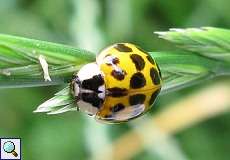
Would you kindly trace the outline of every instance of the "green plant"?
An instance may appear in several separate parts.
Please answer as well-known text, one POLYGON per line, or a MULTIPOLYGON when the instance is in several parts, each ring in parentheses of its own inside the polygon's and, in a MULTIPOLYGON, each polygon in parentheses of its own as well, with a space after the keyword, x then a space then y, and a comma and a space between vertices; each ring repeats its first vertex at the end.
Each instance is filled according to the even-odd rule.
POLYGON ((0 68, 0 88, 25 87, 30 87, 46 85, 53 85, 62 84, 66 82, 71 78, 72 74, 78 70, 82 65, 91 61, 94 61, 96 55, 91 52, 63 45, 47 42, 18 37, 0 34, 0 61, 1 59, 0 68), (40 54, 44 57, 49 65, 49 73, 53 80, 49 82, 44 81, 42 68, 39 59, 40 54))
MULTIPOLYGON (((172 29, 168 32, 156 32, 159 36, 159 37, 167 40, 179 46, 180 50, 171 51, 153 52, 149 52, 157 61, 161 70, 164 84, 163 85, 162 94, 182 88, 183 88, 207 79, 222 75, 230 75, 230 31, 226 29, 207 27, 202 28, 172 29)), ((67 83, 71 80, 72 74, 81 68, 82 65, 95 60, 95 54, 87 51, 67 46, 41 41, 5 35, 0 35, 0 58, 1 62, 0 67, 0 88, 25 87, 48 85, 54 85, 67 83), (49 74, 51 77, 52 81, 44 81, 43 74, 43 68, 39 58, 42 55, 49 66, 49 74)), ((72 103, 73 99, 70 95, 68 86, 66 88, 56 94, 54 98, 51 99, 39 106, 39 111, 51 111, 51 113, 63 112, 59 107, 67 106, 63 109, 72 109, 72 103)))

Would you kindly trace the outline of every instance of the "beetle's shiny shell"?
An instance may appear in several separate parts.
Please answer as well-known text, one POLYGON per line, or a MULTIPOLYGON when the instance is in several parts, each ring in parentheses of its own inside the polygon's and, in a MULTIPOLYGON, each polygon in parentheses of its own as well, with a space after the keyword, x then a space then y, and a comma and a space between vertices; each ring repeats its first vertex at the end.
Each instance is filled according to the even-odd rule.
MULTIPOLYGON (((161 88, 162 83, 160 71, 155 61, 149 54, 138 47, 132 44, 128 43, 118 43, 120 44, 115 44, 109 47, 104 50, 97 56, 96 61, 97 62, 90 66, 95 67, 91 71, 93 72, 97 67, 97 73, 92 73, 92 75, 86 78, 82 78, 84 74, 90 74, 85 73, 80 70, 78 76, 80 76, 80 84, 72 83, 75 84, 75 96, 79 98, 79 101, 83 101, 83 102, 89 105, 82 105, 78 102, 79 108, 83 110, 88 107, 87 111, 91 110, 92 112, 88 114, 96 115, 96 119, 108 122, 116 123, 117 122, 127 121, 137 117, 148 111, 153 104, 161 88), (92 104, 94 101, 93 97, 96 97, 95 102, 98 97, 101 98, 101 104, 94 109, 95 105, 92 104), (101 81, 100 86, 93 86, 93 79, 98 80, 98 76, 101 81), (86 90, 87 87, 87 93, 92 91, 92 95, 88 96, 87 98, 83 97, 81 93, 85 92, 86 90), (86 81, 92 83, 87 86, 81 85, 86 81), (105 91, 99 91, 99 87, 103 86, 105 91), (79 93, 76 93, 76 87, 79 91, 80 89, 79 93), (88 102, 84 102, 85 98, 88 102)), ((88 67, 89 69, 84 68, 81 70, 88 70, 89 73, 90 71, 89 65, 88 67)), ((99 84, 97 82, 95 85, 99 84)))

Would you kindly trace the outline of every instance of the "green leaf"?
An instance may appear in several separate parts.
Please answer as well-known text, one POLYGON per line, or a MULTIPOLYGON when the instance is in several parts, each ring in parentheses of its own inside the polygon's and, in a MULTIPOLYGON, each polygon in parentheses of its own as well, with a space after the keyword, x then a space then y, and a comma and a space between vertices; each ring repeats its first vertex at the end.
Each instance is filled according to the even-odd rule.
POLYGON ((55 96, 44 103, 38 106, 38 108, 33 112, 47 112, 49 114, 57 114, 69 111, 74 111, 78 110, 74 102, 74 98, 71 96, 70 91, 70 87, 68 86, 59 92, 55 94, 55 96))
POLYGON ((95 60, 95 54, 88 51, 64 45, 57 44, 43 41, 24 38, 19 37, 0 34, 0 88, 35 86, 50 85, 62 84, 70 79, 72 74, 78 70, 84 64, 91 62, 95 60), (41 54, 47 62, 49 66, 49 73, 51 77, 52 81, 50 82, 45 82, 43 76, 43 72, 42 67, 39 61, 39 57, 41 54))
POLYGON ((186 50, 193 51, 198 53, 203 56, 218 60, 230 62, 230 30, 211 27, 205 27, 201 28, 197 28, 179 29, 170 29, 170 31, 166 32, 154 32, 159 35, 159 37, 167 40, 176 44, 186 50))
POLYGON ((193 84, 197 82, 200 78, 204 77, 209 78, 207 77, 211 77, 215 74, 213 71, 217 62, 214 61, 203 57, 198 55, 187 52, 150 52, 151 56, 155 58, 158 64, 162 74, 163 82, 163 87, 161 93, 161 94, 173 91, 193 84))
POLYGON ((190 86, 201 81, 201 80, 205 80, 216 76, 224 74, 229 74, 230 76, 230 64, 228 63, 223 63, 223 62, 212 59, 190 52, 180 51, 176 51, 178 52, 150 52, 151 56, 155 58, 160 68, 162 73, 163 83, 162 93, 166 93, 169 92, 190 86))

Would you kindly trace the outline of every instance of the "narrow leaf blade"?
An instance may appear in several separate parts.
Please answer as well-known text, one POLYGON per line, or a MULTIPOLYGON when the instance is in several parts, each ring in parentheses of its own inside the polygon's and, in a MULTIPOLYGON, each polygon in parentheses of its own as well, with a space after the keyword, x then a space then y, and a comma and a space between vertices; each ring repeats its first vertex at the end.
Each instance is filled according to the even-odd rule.
POLYGON ((160 36, 158 37, 165 39, 178 45, 178 46, 190 51, 196 52, 206 57, 207 57, 227 62, 230 62, 230 30, 211 27, 205 27, 201 28, 197 28, 179 29, 170 29, 170 31, 164 32, 154 32, 160 36))
POLYGON ((37 40, 1 34, 0 35, 0 88, 17 87, 28 87, 46 85, 52 85, 61 84, 67 82, 71 77, 74 72, 77 72, 80 67, 85 64, 91 62, 95 60, 95 54, 91 52, 84 50, 64 45, 58 44, 37 40), (41 64, 39 62, 39 58, 42 54, 49 66, 49 74, 52 80, 51 82, 45 82, 43 76, 43 72, 41 64))

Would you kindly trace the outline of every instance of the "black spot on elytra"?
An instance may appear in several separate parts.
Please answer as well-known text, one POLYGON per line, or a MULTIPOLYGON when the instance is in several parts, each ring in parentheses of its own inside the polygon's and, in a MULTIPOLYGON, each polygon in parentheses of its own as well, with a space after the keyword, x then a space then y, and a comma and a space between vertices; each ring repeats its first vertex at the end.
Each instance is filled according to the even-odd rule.
POLYGON ((121 52, 132 52, 132 49, 124 44, 118 43, 120 44, 117 44, 113 47, 116 49, 121 52))
MULTIPOLYGON (((120 62, 119 58, 115 57, 110 57, 111 59, 111 63, 110 61, 106 63, 109 67, 110 66, 114 64, 115 65, 119 63, 120 63, 120 62)), ((107 55, 106 57, 108 57, 107 55)), ((110 55, 109 54, 109 56, 110 56, 110 55)))
POLYGON ((112 97, 120 97, 124 96, 128 94, 128 90, 124 88, 121 88, 116 87, 112 88, 108 88, 108 95, 112 97))
POLYGON ((158 67, 160 77, 162 77, 161 71, 157 63, 156 62, 157 69, 158 67))
POLYGON ((118 112, 124 109, 126 107, 121 103, 119 103, 117 104, 111 108, 110 107, 111 111, 112 112, 115 113, 113 112, 118 112))
POLYGON ((154 102, 158 95, 161 89, 160 89, 156 90, 156 91, 152 93, 149 103, 149 106, 151 106, 154 102))
POLYGON ((130 87, 134 89, 140 88, 145 86, 146 85, 146 81, 144 75, 140 72, 138 72, 134 74, 131 78, 130 83, 130 87))
POLYGON ((155 63, 153 59, 149 54, 147 57, 146 55, 146 57, 151 64, 155 65, 155 63))
POLYGON ((143 104, 145 100, 146 96, 143 94, 135 94, 137 95, 133 95, 129 97, 129 101, 130 105, 132 105, 143 104))
POLYGON ((81 99, 86 102, 91 104, 93 106, 99 109, 102 105, 103 103, 103 99, 99 98, 97 93, 93 92, 89 92, 91 93, 81 93, 81 99))
POLYGON ((120 62, 119 59, 120 58, 114 57, 112 61, 113 64, 118 64, 120 62))
POLYGON ((93 77, 89 79, 83 80, 81 86, 82 88, 91 90, 95 92, 98 92, 99 85, 100 86, 104 84, 104 80, 102 76, 103 75, 96 75, 94 76, 93 77))
POLYGON ((157 70, 155 68, 151 68, 150 71, 150 75, 153 83, 156 85, 160 84, 160 77, 157 70))
POLYGON ((135 65, 136 69, 140 71, 143 69, 144 69, 145 65, 145 61, 144 60, 140 55, 136 54, 131 54, 130 57, 135 65))
POLYGON ((119 71, 113 70, 111 73, 112 76, 116 79, 121 81, 122 80, 126 77, 125 76, 126 73, 122 71, 119 71))

